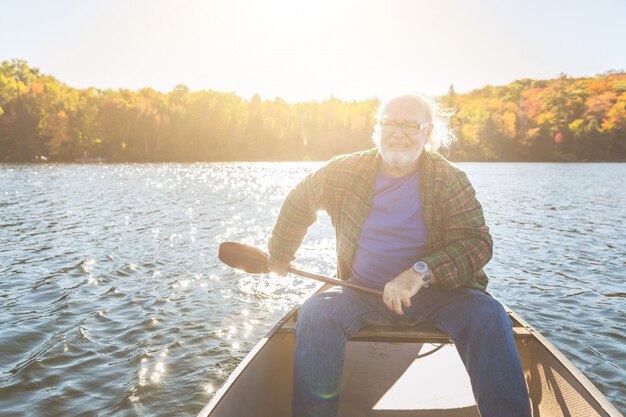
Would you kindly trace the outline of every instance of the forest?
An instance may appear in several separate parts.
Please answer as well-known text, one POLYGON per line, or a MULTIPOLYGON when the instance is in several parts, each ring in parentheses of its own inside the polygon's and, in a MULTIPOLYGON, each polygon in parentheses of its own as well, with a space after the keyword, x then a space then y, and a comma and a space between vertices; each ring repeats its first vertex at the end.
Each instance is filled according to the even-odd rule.
MULTIPOLYGON (((184 85, 179 85, 166 94, 147 87, 136 91, 121 89, 73 88, 17 58, 0 64, 0 162, 59 162, 92 161, 125 162, 326 160, 334 155, 372 148, 371 136, 378 99, 346 101, 331 97, 326 100, 290 103, 279 98, 268 100, 256 95, 247 101, 233 93, 212 91, 192 91, 184 85)), ((626 161, 626 72, 609 71, 593 77, 575 79, 562 73, 558 78, 547 80, 521 79, 504 86, 486 86, 464 94, 456 93, 452 85, 447 94, 438 98, 445 107, 454 111, 451 121, 459 139, 450 147, 439 151, 453 161, 626 161)))

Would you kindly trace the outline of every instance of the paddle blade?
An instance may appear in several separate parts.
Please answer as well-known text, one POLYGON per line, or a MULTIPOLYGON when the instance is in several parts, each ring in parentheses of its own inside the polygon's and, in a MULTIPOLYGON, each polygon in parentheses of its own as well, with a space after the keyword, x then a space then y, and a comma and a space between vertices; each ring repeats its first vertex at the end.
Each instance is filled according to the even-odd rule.
POLYGON ((257 248, 239 243, 233 242, 225 242, 220 245, 218 255, 220 260, 226 264, 236 269, 242 270, 249 273, 269 273, 268 262, 268 255, 264 252, 257 248))

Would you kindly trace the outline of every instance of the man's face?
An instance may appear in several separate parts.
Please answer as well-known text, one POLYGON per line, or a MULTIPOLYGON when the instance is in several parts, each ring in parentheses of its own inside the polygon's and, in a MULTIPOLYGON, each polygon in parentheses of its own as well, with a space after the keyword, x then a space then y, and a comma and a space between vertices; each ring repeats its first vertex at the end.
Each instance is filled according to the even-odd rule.
POLYGON ((396 168, 401 168, 415 163, 421 154, 428 139, 431 127, 426 127, 414 133, 415 127, 425 122, 430 122, 430 118, 421 104, 412 99, 402 97, 391 101, 384 110, 381 120, 380 143, 379 148, 384 161, 389 165, 396 168))

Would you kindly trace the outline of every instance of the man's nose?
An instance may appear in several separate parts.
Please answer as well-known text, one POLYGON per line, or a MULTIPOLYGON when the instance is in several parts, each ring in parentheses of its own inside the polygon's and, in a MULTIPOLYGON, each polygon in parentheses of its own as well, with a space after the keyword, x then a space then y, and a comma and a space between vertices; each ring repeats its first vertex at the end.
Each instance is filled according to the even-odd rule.
POLYGON ((396 126, 395 130, 392 132, 391 137, 398 138, 404 138, 405 136, 401 126, 396 126))

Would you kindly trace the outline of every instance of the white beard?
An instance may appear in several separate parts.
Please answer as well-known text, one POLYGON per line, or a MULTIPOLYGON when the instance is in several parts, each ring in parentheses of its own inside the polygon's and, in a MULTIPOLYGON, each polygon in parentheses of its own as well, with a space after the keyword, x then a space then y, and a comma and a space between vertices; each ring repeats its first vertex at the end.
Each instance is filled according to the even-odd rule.
POLYGON ((406 150, 402 150, 394 149, 390 146, 381 144, 380 148, 380 152, 383 159, 389 166, 396 168, 402 168, 414 164, 419 157, 422 151, 422 146, 410 147, 406 150))

